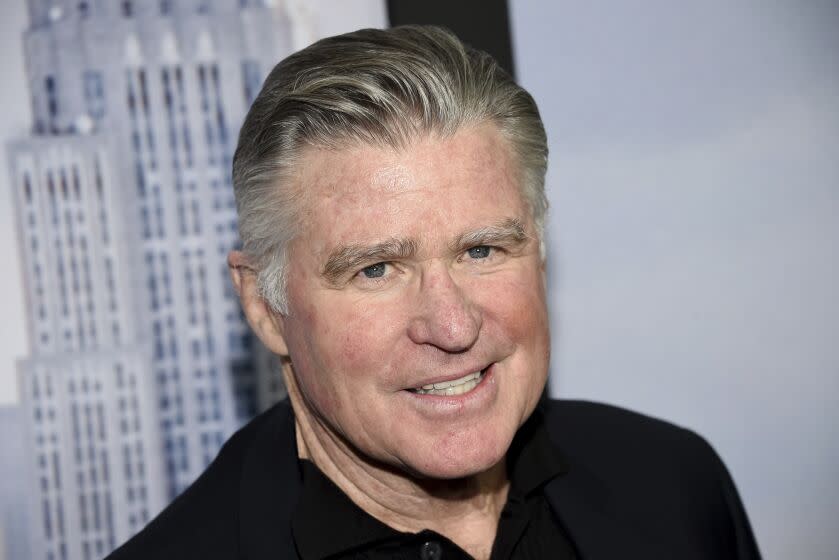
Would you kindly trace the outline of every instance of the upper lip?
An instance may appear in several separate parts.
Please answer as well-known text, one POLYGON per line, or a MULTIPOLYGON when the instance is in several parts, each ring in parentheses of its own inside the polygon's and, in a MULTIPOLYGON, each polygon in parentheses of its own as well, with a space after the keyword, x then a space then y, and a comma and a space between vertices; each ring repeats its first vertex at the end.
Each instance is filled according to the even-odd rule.
POLYGON ((415 383, 408 387, 410 389, 414 389, 433 384, 446 382, 458 379, 475 372, 484 371, 493 364, 491 363, 479 365, 471 369, 466 368, 462 369, 457 373, 451 374, 447 374, 426 378, 415 383))

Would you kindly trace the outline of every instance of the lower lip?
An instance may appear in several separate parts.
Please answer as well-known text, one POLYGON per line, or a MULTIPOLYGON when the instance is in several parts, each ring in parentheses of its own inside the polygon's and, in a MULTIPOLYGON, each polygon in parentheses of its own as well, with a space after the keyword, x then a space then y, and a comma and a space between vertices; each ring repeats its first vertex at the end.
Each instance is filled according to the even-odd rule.
POLYGON ((407 390, 401 392, 413 400, 420 408, 439 412, 450 411, 461 411, 467 409, 477 409, 492 400, 497 393, 497 385, 495 377, 495 363, 485 369, 478 385, 469 392, 457 395, 440 395, 415 393, 407 390))

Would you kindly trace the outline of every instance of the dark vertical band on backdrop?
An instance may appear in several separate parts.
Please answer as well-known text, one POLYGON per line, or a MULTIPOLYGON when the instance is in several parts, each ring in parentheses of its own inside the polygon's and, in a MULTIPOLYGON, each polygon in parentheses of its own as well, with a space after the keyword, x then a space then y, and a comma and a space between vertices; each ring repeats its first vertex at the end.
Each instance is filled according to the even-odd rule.
POLYGON ((433 24, 445 26, 450 29, 464 42, 476 48, 487 52, 493 56, 503 68, 515 76, 512 52, 507 0, 387 0, 389 19, 392 26, 408 24, 433 24))

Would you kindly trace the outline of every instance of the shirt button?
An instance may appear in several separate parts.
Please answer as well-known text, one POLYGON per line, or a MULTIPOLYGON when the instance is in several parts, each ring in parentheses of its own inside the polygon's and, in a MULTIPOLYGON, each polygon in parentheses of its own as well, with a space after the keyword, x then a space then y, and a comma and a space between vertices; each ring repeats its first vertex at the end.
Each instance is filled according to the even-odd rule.
POLYGON ((421 556, 422 560, 440 560, 442 557, 442 550, 441 546, 438 542, 434 541, 430 541, 424 543, 421 548, 421 556))

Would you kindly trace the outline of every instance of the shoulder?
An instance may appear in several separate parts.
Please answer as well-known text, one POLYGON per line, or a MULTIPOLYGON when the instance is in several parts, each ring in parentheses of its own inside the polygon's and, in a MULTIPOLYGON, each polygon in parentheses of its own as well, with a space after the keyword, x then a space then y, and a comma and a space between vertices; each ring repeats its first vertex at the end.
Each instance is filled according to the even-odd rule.
POLYGON ((548 429, 552 439, 569 460, 608 480, 629 481, 659 480, 666 475, 666 480, 691 486, 713 483, 722 465, 720 458, 704 438, 692 431, 662 420, 615 406, 585 401, 560 400, 549 402, 545 408, 548 429))
POLYGON ((577 400, 549 400, 545 407, 546 418, 551 436, 572 446, 604 451, 606 445, 613 452, 636 450, 639 444, 654 447, 674 445, 680 448, 698 448, 701 453, 709 451, 710 447, 702 437, 692 431, 669 422, 613 405, 577 400))
POLYGON ((278 405, 248 423, 226 442, 215 459, 199 478, 181 494, 141 531, 109 556, 107 560, 127 560, 153 558, 162 560, 179 558, 236 558, 240 556, 239 518, 243 496, 249 491, 244 486, 249 482, 248 464, 253 461, 253 456, 265 453, 277 443, 278 432, 289 413, 287 405, 278 405))
POLYGON ((648 534, 661 535, 689 544, 688 548, 700 557, 729 558, 759 558, 751 528, 740 498, 728 471, 717 453, 704 438, 692 431, 662 420, 614 406, 583 401, 561 401, 548 401, 544 408, 549 434, 570 466, 570 481, 596 489, 614 516, 648 534))

